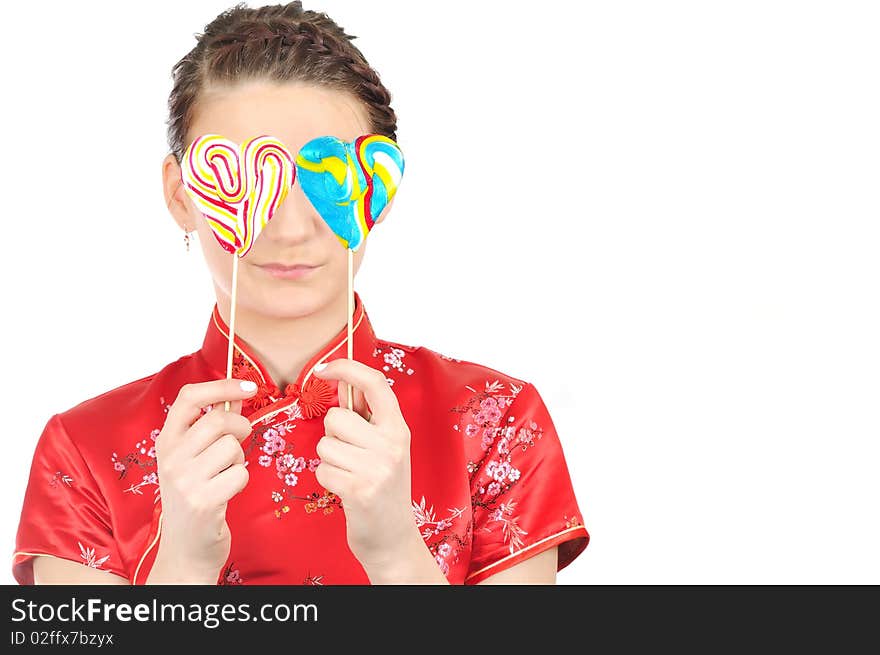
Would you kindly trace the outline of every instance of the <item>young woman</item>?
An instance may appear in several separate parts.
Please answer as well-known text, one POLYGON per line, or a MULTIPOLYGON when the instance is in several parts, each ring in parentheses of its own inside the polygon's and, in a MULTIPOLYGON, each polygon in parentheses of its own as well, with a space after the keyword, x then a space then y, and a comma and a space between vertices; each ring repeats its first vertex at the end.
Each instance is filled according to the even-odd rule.
MULTIPOLYGON (((544 403, 533 384, 481 365, 376 337, 360 294, 355 294, 352 362, 347 359, 347 252, 296 184, 239 266, 233 380, 226 379, 232 261, 182 187, 180 163, 185 148, 198 134, 217 133, 239 143, 256 134, 274 134, 294 153, 315 136, 332 135, 347 141, 375 132, 396 140, 396 118, 386 88, 344 31, 329 18, 293 2, 283 6, 229 9, 207 25, 195 48, 175 66, 169 125, 170 152, 163 163, 164 192, 170 212, 187 237, 195 230, 215 285, 216 301, 200 349, 150 374, 50 417, 36 447, 18 532, 12 570, 19 583, 210 584, 555 583, 555 574, 583 551, 589 539, 573 490, 560 442, 544 403), (354 389, 354 410, 347 409, 347 384, 354 389)), ((357 270, 366 250, 354 253, 357 270)))

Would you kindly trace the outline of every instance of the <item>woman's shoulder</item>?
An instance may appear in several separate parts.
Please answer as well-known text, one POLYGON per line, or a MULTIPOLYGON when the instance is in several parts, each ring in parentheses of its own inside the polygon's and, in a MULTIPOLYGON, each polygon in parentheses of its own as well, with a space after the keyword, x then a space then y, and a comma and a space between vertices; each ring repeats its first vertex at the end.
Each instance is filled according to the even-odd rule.
POLYGON ((84 452, 99 448, 103 453, 108 443, 123 439, 130 440, 131 435, 142 435, 145 430, 148 436, 157 425, 160 429, 168 408, 175 399, 181 385, 197 376, 198 362, 193 358, 194 353, 182 357, 149 374, 112 387, 82 400, 70 407, 57 412, 51 419, 62 427, 73 442, 84 452))

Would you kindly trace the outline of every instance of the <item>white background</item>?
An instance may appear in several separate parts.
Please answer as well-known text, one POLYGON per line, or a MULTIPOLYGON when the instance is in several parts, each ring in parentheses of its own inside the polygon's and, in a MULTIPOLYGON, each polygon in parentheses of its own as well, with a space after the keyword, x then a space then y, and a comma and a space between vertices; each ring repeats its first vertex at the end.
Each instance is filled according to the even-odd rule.
MULTIPOLYGON (((380 337, 475 361, 534 382, 548 405, 562 441, 592 543, 559 577, 559 583, 880 583, 877 467, 880 384, 878 285, 878 192, 880 119, 878 12, 873 2, 491 2, 319 1, 304 6, 327 12, 350 33, 391 91, 408 168, 393 211, 376 232, 356 283, 380 337)), ((3 259, 4 429, 0 547, 10 558, 33 448, 50 415, 155 370, 199 347, 215 297, 197 243, 189 255, 163 201, 160 177, 171 66, 196 43, 193 35, 230 3, 153 1, 149 4, 52 2, 36 16, 26 2, 5 7, 2 49, 6 245, 3 259)), ((9 565, 0 568, 0 582, 13 582, 9 565)))

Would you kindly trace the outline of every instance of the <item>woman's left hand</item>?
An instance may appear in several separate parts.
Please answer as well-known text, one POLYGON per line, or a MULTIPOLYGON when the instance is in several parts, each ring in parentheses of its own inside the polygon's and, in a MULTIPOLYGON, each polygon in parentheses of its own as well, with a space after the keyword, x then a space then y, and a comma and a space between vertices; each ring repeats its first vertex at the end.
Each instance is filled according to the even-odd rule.
POLYGON ((410 445, 410 430, 403 417, 396 397, 382 372, 355 360, 337 358, 327 363, 324 369, 312 373, 325 380, 338 379, 339 407, 331 407, 324 418, 325 434, 317 443, 317 453, 321 460, 315 471, 317 482, 341 498, 346 521, 348 546, 366 570, 386 565, 393 566, 396 560, 411 549, 415 536, 421 541, 412 511, 410 445), (349 410, 346 383, 352 385, 353 409, 349 410))

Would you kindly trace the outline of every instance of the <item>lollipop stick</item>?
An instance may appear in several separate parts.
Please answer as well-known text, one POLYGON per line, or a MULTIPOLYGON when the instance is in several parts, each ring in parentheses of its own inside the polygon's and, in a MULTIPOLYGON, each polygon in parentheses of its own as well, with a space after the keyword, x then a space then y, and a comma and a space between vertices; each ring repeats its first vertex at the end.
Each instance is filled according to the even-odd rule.
MULTIPOLYGON (((233 253, 233 260, 232 287, 231 298, 230 321, 230 327, 228 347, 227 366, 227 371, 226 378, 231 380, 232 374, 233 348, 234 339, 237 279, 237 273, 239 257, 237 253, 233 253)), ((224 406, 226 412, 230 412, 230 401, 226 400, 224 406)))
MULTIPOLYGON (((347 352, 349 361, 353 359, 352 326, 352 320, 354 308, 353 285, 353 251, 349 247, 348 252, 348 297, 347 352)), ((353 406, 353 392, 351 384, 347 385, 347 395, 348 409, 351 410, 353 406)))

